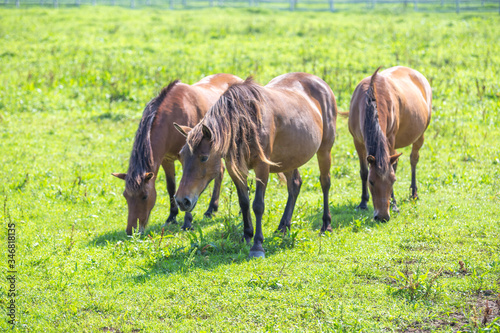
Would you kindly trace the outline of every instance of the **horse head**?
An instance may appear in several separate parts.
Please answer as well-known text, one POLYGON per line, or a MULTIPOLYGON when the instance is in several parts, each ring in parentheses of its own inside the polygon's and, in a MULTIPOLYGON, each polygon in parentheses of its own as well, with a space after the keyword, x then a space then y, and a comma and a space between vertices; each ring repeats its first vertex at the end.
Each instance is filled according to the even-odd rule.
MULTIPOLYGON (((212 180, 220 173, 222 161, 222 155, 213 150, 211 139, 212 135, 211 130, 203 124, 198 124, 197 127, 201 126, 201 134, 195 145, 191 146, 188 141, 181 150, 179 154, 179 158, 183 167, 183 174, 177 191, 175 196, 175 200, 179 208, 183 211, 191 212, 196 205, 198 198, 212 180)), ((175 128, 183 135, 187 137, 193 128, 179 125, 174 123, 175 128)))
POLYGON ((396 154, 385 159, 386 164, 384 168, 379 168, 380 164, 377 162, 376 157, 369 155, 367 159, 369 165, 368 180, 368 184, 372 197, 374 208, 374 219, 378 221, 390 221, 390 214, 389 210, 391 198, 393 191, 393 184, 395 183, 396 179, 395 173, 392 165, 396 163, 401 154, 396 154))
POLYGON ((137 175, 133 180, 131 175, 122 173, 113 173, 112 175, 126 181, 126 187, 123 193, 128 205, 128 219, 126 231, 127 235, 131 235, 138 225, 137 221, 139 221, 139 232, 143 234, 148 221, 150 213, 154 206, 156 200, 155 177, 154 172, 147 172, 142 175, 137 175))

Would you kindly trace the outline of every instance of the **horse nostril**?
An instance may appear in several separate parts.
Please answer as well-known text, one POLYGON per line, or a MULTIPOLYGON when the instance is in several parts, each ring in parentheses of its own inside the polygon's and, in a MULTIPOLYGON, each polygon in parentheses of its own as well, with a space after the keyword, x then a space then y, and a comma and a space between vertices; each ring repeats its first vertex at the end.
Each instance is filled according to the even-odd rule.
POLYGON ((183 203, 185 208, 187 208, 191 207, 191 201, 190 199, 186 197, 186 198, 183 199, 183 203))
POLYGON ((374 216, 374 220, 378 222, 388 222, 390 220, 390 216, 382 217, 378 214, 374 216))

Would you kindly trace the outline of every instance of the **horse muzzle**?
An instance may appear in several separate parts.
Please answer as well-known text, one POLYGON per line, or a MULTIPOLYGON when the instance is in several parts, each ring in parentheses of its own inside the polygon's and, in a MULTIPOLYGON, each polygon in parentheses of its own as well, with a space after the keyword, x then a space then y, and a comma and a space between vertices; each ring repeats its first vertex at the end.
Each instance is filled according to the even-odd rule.
POLYGON ((390 219, 390 215, 383 215, 376 212, 374 215, 374 220, 378 222, 388 222, 390 219))
POLYGON ((184 198, 179 198, 175 196, 174 197, 175 201, 180 210, 188 212, 191 212, 195 206, 197 202, 197 198, 189 198, 188 196, 182 197, 184 198))

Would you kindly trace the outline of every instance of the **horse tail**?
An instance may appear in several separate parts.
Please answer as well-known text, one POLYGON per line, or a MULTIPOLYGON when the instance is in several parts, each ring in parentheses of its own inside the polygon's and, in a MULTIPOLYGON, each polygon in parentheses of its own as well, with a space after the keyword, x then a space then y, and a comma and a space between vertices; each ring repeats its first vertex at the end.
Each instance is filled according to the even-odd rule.
POLYGON ((344 118, 349 118, 349 111, 338 111, 338 115, 339 115, 344 118))

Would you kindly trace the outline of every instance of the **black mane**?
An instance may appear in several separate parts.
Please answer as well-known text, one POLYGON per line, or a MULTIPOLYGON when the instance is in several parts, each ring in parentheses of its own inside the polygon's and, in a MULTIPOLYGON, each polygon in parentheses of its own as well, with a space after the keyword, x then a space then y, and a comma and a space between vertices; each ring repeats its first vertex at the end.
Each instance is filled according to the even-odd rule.
POLYGON ((371 77, 370 85, 366 93, 365 119, 364 124, 364 137, 367 154, 375 157, 375 166, 378 173, 382 175, 386 174, 390 165, 388 156, 387 142, 385 134, 383 133, 379 123, 379 119, 377 107, 375 82, 377 78, 377 73, 380 68, 380 66, 371 77))
POLYGON ((154 162, 151 145, 150 134, 152 125, 157 113, 159 107, 173 87, 179 83, 179 80, 174 80, 167 87, 163 88, 159 94, 148 103, 144 110, 143 115, 136 134, 131 155, 129 162, 129 167, 126 178, 126 189, 131 190, 138 190, 143 182, 145 173, 153 172, 154 162))

